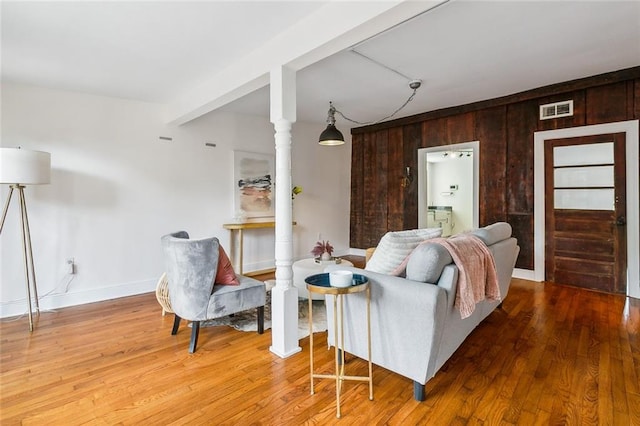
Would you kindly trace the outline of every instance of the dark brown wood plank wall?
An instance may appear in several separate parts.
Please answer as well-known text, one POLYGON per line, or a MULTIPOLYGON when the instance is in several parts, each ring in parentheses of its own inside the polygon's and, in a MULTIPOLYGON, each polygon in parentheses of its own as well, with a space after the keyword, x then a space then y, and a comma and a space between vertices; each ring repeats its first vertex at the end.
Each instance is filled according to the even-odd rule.
POLYGON ((377 171, 377 166, 376 133, 366 134, 363 141, 363 147, 364 151, 362 171, 363 175, 362 187, 363 197, 361 208, 363 230, 361 232, 361 240, 363 244, 367 245, 367 229, 373 229, 386 227, 386 223, 382 226, 378 226, 375 222, 376 215, 374 210, 375 208, 375 200, 371 195, 372 190, 382 191, 386 189, 381 184, 379 188, 375 180, 377 171))
POLYGON ((628 119, 632 119, 634 116, 635 107, 636 85, 636 81, 627 81, 627 98, 626 102, 627 106, 627 115, 628 119))
POLYGON ((633 114, 632 118, 639 118, 640 116, 640 78, 634 81, 634 91, 633 104, 634 102, 633 109, 633 114))
POLYGON ((620 82, 613 84, 591 88, 587 91, 586 108, 587 125, 628 120, 627 104, 628 99, 627 94, 627 82, 620 82))
POLYGON ((416 147, 422 146, 422 135, 421 126, 418 122, 410 125, 404 126, 402 131, 403 143, 403 154, 405 167, 410 167, 411 175, 411 180, 408 186, 404 188, 404 229, 413 229, 418 227, 418 157, 416 147))
POLYGON ((389 230, 417 228, 417 167, 417 152, 419 148, 438 146, 480 140, 480 226, 506 219, 511 224, 521 247, 517 268, 533 269, 534 205, 534 191, 545 189, 534 188, 534 175, 533 134, 538 131, 620 121, 640 118, 640 67, 628 69, 540 88, 500 98, 439 110, 352 130, 354 140, 369 138, 370 143, 354 144, 353 155, 362 156, 364 164, 373 162, 378 165, 378 172, 383 174, 383 165, 389 175, 374 178, 366 172, 363 179, 352 170, 352 181, 364 186, 364 192, 353 192, 358 201, 352 201, 351 246, 361 248, 375 246, 383 234, 389 230), (574 116, 548 120, 539 120, 539 105, 565 100, 574 100, 574 116), (415 171, 413 182, 405 189, 397 185, 408 165, 415 171), (394 216, 374 221, 373 214, 394 216), (375 200, 369 199, 367 194, 375 194, 375 200), (402 152, 402 165, 395 164, 400 158, 402 152), (398 210, 399 206, 404 206, 403 215, 398 210), (380 157, 386 155, 386 162, 380 157))
POLYGON ((420 148, 432 147, 449 144, 445 139, 446 133, 446 125, 447 123, 446 118, 437 118, 439 119, 426 120, 422 122, 422 136, 421 140, 422 144, 420 148))
POLYGON ((446 138, 447 144, 451 144, 467 142, 476 140, 475 133, 476 111, 465 113, 450 117, 447 118, 447 131, 446 138))
POLYGON ((371 136, 367 134, 357 134, 352 136, 351 171, 351 188, 350 211, 350 243, 351 247, 355 247, 353 242, 359 242, 363 240, 364 223, 362 209, 364 198, 364 155, 365 151, 363 147, 365 138, 371 136))
POLYGON ((365 135, 363 170, 364 179, 363 184, 363 224, 362 241, 363 247, 372 247, 376 245, 380 238, 388 228, 388 201, 389 197, 395 198, 397 194, 388 194, 388 183, 389 176, 388 165, 388 130, 383 130, 372 133, 368 139, 365 135))
MULTIPOLYGON (((508 166, 506 170, 507 182, 506 188, 507 222, 511 224, 513 229, 513 234, 518 240, 521 250, 517 263, 517 267, 528 269, 533 269, 534 254, 532 244, 533 240, 534 222, 533 218, 534 208, 534 190, 544 191, 544 188, 534 189, 534 177, 533 134, 536 129, 538 118, 538 102, 534 99, 507 106, 507 150, 508 166)), ((491 194, 481 194, 480 197, 489 197, 491 194)))
POLYGON ((506 106, 482 109, 476 113, 476 119, 475 140, 483 141, 480 145, 479 186, 479 194, 491 194, 491 196, 480 196, 479 203, 480 214, 479 223, 486 224, 507 220, 506 199, 507 150, 506 145, 506 106))
POLYGON ((388 130, 388 169, 387 194, 396 194, 388 198, 388 207, 387 230, 400 230, 405 229, 404 212, 404 189, 402 186, 403 171, 405 167, 403 143, 403 129, 400 127, 388 130))

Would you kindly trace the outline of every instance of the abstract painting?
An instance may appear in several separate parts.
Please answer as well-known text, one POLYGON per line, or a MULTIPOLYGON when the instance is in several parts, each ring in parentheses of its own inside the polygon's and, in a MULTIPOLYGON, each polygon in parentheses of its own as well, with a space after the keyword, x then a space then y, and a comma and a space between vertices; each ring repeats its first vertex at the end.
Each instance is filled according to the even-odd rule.
POLYGON ((234 195, 235 211, 236 215, 245 218, 273 218, 275 205, 274 200, 274 185, 275 181, 274 164, 274 156, 272 155, 239 151, 234 151, 234 195))

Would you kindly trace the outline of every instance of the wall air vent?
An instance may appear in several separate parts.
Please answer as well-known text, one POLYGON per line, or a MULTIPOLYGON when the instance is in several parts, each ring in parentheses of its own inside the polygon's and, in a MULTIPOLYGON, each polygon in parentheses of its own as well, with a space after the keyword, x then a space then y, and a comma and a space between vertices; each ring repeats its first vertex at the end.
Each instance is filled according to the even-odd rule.
POLYGON ((573 100, 569 100, 550 104, 540 105, 540 120, 571 116, 573 115, 573 100))

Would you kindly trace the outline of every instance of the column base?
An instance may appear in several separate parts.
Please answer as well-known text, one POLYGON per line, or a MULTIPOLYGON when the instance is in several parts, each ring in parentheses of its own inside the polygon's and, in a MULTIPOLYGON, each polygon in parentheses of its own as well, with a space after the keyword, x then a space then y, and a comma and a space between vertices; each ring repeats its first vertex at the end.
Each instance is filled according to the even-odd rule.
POLYGON ((271 299, 272 307, 271 311, 272 319, 272 343, 270 351, 283 358, 294 354, 301 351, 298 339, 298 293, 297 288, 293 287, 284 288, 277 285, 271 291, 271 299))
POLYGON ((276 348, 272 346, 270 346, 269 351, 273 353, 281 358, 287 358, 293 355, 302 351, 302 348, 298 346, 298 347, 290 351, 285 353, 281 352, 276 348))

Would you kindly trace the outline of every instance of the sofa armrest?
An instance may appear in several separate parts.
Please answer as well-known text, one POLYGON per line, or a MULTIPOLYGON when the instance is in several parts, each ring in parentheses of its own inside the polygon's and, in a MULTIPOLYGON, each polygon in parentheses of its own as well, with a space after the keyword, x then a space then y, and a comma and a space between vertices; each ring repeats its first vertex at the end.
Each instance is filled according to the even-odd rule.
MULTIPOLYGON (((381 274, 357 268, 336 265, 328 267, 325 271, 338 269, 347 270, 368 277, 371 288, 371 333, 372 361, 376 364, 423 384, 435 374, 435 362, 446 315, 447 299, 446 292, 437 285, 408 280, 404 278, 381 274)), ((344 297, 344 309, 345 351, 367 360, 366 319, 366 293, 356 293, 344 297)), ((330 345, 334 345, 333 320, 333 296, 327 296, 328 341, 330 345)))

